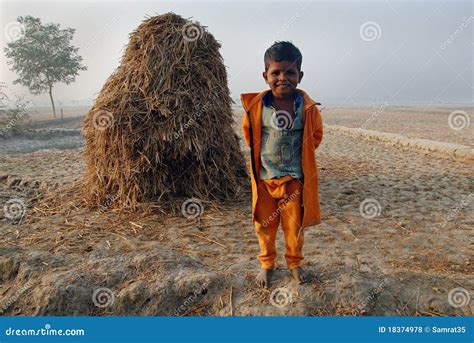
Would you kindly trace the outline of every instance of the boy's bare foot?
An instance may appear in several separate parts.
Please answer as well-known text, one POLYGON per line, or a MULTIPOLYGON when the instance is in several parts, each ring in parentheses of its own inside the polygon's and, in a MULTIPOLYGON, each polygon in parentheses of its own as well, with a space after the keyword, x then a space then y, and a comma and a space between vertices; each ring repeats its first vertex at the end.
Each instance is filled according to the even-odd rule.
POLYGON ((298 283, 305 283, 308 279, 308 275, 304 270, 302 267, 297 267, 293 269, 291 269, 291 272, 296 281, 298 281, 298 283))
POLYGON ((262 268, 260 272, 258 274, 255 281, 258 286, 260 287, 267 288, 269 287, 271 278, 273 273, 273 269, 264 269, 262 268))

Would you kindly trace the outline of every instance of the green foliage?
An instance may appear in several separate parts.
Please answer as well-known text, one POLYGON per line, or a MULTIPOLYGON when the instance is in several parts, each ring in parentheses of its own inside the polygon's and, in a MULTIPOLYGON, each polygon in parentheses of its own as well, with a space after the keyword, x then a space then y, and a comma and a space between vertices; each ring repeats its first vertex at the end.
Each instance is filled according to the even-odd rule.
POLYGON ((82 57, 77 54, 78 49, 70 44, 73 37, 75 30, 71 28, 61 29, 59 24, 51 24, 42 25, 40 19, 29 16, 24 17, 18 17, 17 21, 24 27, 24 34, 18 39, 12 42, 8 43, 5 49, 5 55, 9 59, 7 63, 12 66, 12 70, 18 73, 19 78, 13 82, 18 83, 29 88, 33 94, 40 94, 48 90, 50 86, 57 82, 63 82, 68 84, 74 81, 80 70, 86 70, 87 68, 81 64, 82 57))
POLYGON ((49 91, 54 112, 54 103, 52 97, 52 88, 55 83, 60 82, 68 84, 73 83, 80 70, 88 70, 81 62, 83 58, 78 55, 78 49, 71 44, 75 30, 71 28, 61 29, 59 24, 50 23, 43 25, 40 19, 30 16, 20 17, 17 20, 23 32, 17 39, 8 43, 4 50, 7 58, 7 63, 13 71, 17 73, 18 77, 13 83, 22 85, 27 87, 31 93, 37 95, 49 91))

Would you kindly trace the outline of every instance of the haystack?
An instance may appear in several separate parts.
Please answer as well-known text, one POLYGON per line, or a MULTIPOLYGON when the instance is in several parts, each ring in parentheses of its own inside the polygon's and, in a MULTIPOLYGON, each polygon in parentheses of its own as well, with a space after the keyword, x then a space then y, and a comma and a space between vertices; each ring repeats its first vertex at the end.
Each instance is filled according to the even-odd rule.
POLYGON ((233 102, 228 88, 226 70, 219 51, 220 43, 202 26, 173 13, 147 18, 132 34, 119 66, 108 79, 97 97, 93 106, 86 116, 83 127, 86 142, 85 153, 86 169, 84 179, 85 198, 95 206, 103 206, 104 202, 109 206, 124 208, 134 207, 141 202, 165 201, 185 197, 195 197, 203 200, 218 201, 232 198, 240 188, 246 175, 244 159, 240 149, 239 139, 233 129, 234 120, 231 106, 233 102))

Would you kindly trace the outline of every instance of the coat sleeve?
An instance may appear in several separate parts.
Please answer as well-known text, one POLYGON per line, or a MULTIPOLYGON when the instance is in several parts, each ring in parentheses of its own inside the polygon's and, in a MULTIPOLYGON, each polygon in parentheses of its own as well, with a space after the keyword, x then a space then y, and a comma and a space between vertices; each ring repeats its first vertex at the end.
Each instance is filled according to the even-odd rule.
POLYGON ((315 119, 313 123, 313 132, 314 144, 314 149, 318 148, 322 140, 323 136, 323 127, 322 118, 319 110, 315 105, 315 112, 316 114, 315 119))
POLYGON ((248 147, 250 147, 250 138, 249 125, 249 121, 248 114, 246 113, 244 113, 242 124, 243 134, 245 141, 248 147))

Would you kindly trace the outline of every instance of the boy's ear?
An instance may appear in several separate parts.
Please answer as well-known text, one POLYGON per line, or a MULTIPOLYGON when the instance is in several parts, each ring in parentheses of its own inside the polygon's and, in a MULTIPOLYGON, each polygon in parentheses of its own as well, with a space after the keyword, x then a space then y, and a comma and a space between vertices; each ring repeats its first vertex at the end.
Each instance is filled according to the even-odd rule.
POLYGON ((303 71, 300 71, 299 74, 299 81, 300 83, 304 75, 303 71))
POLYGON ((266 83, 268 84, 267 77, 267 71, 264 71, 262 74, 263 77, 266 83))

